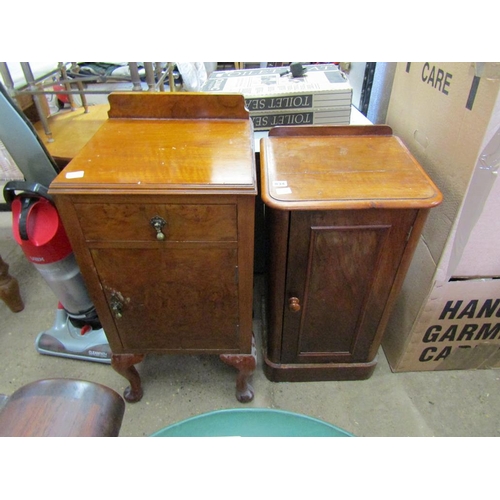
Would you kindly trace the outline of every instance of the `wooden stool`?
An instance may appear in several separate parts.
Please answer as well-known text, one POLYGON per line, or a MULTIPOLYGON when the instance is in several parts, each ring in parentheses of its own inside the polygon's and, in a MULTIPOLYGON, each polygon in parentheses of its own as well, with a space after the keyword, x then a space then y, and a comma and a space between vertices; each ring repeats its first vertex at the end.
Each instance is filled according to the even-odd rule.
POLYGON ((80 380, 62 379, 49 379, 38 381, 25 385, 13 393, 8 399, 0 413, 0 437, 117 437, 120 429, 125 409, 125 403, 121 396, 111 389, 99 384, 80 380))
POLYGON ((0 299, 2 299, 12 312, 21 312, 24 308, 24 304, 20 295, 18 281, 8 273, 9 265, 0 257, 0 299))

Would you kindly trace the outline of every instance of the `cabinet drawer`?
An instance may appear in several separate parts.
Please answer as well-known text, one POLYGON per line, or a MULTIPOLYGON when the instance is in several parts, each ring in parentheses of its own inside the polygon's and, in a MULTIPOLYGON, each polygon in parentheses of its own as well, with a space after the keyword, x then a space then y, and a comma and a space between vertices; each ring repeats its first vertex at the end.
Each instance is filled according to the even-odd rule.
POLYGON ((85 203, 75 203, 75 207, 84 236, 87 241, 156 241, 157 233, 151 222, 152 218, 157 216, 162 218, 165 222, 162 232, 165 237, 165 241, 237 241, 237 208, 235 204, 132 204, 110 203, 105 204, 85 203))

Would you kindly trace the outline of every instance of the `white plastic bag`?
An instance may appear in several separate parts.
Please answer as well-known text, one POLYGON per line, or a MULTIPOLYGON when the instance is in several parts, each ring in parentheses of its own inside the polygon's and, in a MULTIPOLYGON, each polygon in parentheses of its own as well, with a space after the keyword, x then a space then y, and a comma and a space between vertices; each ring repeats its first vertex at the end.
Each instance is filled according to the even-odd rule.
POLYGON ((182 78, 183 86, 186 91, 195 92, 200 91, 203 85, 207 79, 207 74, 205 66, 203 62, 176 62, 177 67, 182 78))

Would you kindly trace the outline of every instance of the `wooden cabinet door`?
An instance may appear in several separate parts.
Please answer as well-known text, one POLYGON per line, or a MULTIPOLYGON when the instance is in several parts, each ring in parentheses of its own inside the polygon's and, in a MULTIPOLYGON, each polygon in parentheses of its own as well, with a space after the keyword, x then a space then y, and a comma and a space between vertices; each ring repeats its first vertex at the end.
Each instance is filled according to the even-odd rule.
POLYGON ((109 308, 113 311, 115 323, 124 351, 141 352, 168 350, 229 350, 239 348, 238 329, 238 299, 237 248, 206 244, 202 245, 181 245, 158 249, 148 248, 92 248, 91 253, 109 308))
POLYGON ((291 211, 290 216, 290 226, 283 323, 283 344, 282 363, 334 362, 338 363, 372 361, 367 359, 369 350, 375 336, 417 212, 413 210, 368 210, 311 211, 291 211))

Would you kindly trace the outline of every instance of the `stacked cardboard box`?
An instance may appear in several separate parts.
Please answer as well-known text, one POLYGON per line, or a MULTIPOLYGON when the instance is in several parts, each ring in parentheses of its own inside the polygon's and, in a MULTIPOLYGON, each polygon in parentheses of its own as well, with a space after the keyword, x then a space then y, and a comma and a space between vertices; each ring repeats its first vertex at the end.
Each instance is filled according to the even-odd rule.
POLYGON ((303 77, 292 77, 285 67, 224 71, 213 72, 200 90, 207 92, 239 93, 244 95, 246 104, 253 122, 255 130, 268 130, 274 126, 307 125, 346 125, 350 123, 352 96, 352 88, 343 73, 333 63, 324 65, 305 65, 305 72, 303 77))
POLYGON ((431 212, 389 323, 383 342, 383 348, 392 370, 397 372, 500 367, 500 195, 500 184, 497 173, 500 163, 500 66, 496 63, 398 63, 386 121, 419 161, 443 193, 444 203, 431 212))

